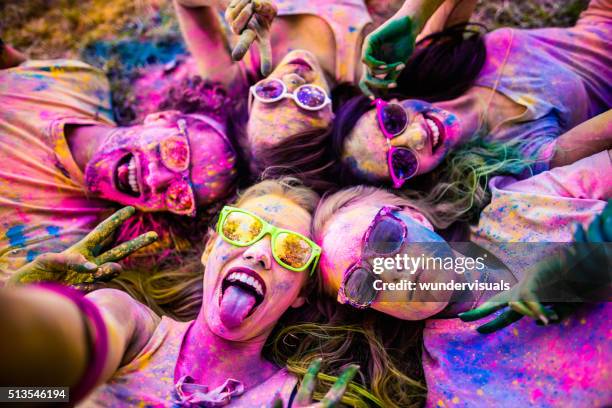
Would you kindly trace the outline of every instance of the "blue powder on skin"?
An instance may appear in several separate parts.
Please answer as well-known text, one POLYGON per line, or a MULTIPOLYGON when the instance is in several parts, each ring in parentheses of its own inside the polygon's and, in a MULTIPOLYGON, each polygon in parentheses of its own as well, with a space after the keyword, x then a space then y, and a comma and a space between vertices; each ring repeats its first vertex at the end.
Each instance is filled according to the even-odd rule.
POLYGON ((25 227, 22 225, 16 225, 7 230, 6 236, 9 240, 10 245, 14 247, 24 247, 26 242, 26 238, 24 232, 25 227))
POLYGON ((58 226, 47 226, 46 229, 48 234, 55 238, 59 238, 60 236, 60 227, 58 226))

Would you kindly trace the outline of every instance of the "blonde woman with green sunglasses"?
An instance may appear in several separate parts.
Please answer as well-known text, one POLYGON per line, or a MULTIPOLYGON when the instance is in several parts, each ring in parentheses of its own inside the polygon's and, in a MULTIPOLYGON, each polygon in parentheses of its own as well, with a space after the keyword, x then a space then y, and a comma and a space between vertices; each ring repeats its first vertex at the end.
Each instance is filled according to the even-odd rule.
MULTIPOLYGON (((263 406, 326 407, 335 405, 343 399, 346 388, 358 370, 358 366, 347 364, 337 368, 339 377, 320 403, 312 403, 312 396, 321 360, 315 360, 306 371, 300 388, 295 374, 269 360, 268 337, 288 323, 302 321, 313 315, 305 304, 308 290, 315 281, 309 274, 316 266, 321 249, 309 239, 312 214, 318 201, 317 194, 289 179, 264 181, 246 190, 235 207, 225 207, 221 213, 216 231, 211 233, 201 258, 205 269, 201 307, 196 319, 185 323, 156 315, 152 310, 119 290, 101 289, 84 296, 62 285, 8 288, 0 292, 0 305, 6 317, 0 323, 0 331, 13 333, 9 338, 0 340, 0 359, 4 362, 0 382, 26 386, 69 386, 72 404, 87 396, 86 406, 130 406, 140 404, 155 406, 223 406, 242 407, 263 406), (31 339, 40 339, 40 345, 31 339)), ((33 270, 49 269, 47 276, 55 275, 60 283, 79 255, 85 258, 96 254, 79 252, 81 248, 93 248, 86 242, 66 253, 50 254, 36 261, 33 270), (53 260, 52 266, 42 262, 53 260)), ((129 211, 125 210, 89 237, 99 243, 129 216, 129 211)))

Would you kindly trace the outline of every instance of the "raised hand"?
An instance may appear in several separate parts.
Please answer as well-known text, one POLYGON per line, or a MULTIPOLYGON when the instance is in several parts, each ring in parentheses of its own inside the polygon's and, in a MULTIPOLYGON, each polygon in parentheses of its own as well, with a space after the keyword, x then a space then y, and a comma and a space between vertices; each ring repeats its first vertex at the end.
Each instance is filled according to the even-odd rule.
MULTIPOLYGON (((315 360, 310 364, 299 388, 295 399, 292 405, 293 407, 308 408, 329 408, 337 406, 340 402, 350 382, 359 370, 359 365, 351 365, 342 372, 338 379, 326 394, 321 402, 312 402, 313 393, 316 387, 316 380, 322 360, 320 358, 315 360)), ((272 407, 277 408, 283 408, 283 403, 282 399, 278 398, 273 402, 272 407)))
POLYGON ((364 65, 364 73, 359 85, 364 94, 373 98, 375 91, 392 89, 397 86, 396 79, 404 68, 406 62, 414 50, 416 35, 415 26, 412 19, 408 15, 390 19, 366 37, 362 49, 362 61, 364 65))
POLYGON ((527 274, 523 280, 509 291, 498 294, 477 308, 459 315, 463 321, 473 321, 481 319, 501 309, 508 308, 495 319, 477 328, 480 333, 487 334, 502 329, 526 316, 533 318, 540 324, 560 321, 575 310, 583 301, 596 299, 607 300, 612 290, 612 279, 610 267, 612 263, 612 254, 605 242, 612 242, 612 200, 610 200, 602 213, 594 218, 586 232, 579 225, 574 235, 575 243, 563 251, 560 255, 549 258, 537 264, 531 273, 527 274))
POLYGON ((156 241, 158 237, 155 232, 148 232, 102 253, 104 243, 110 238, 120 225, 135 213, 134 207, 124 207, 105 220, 81 240, 61 253, 47 253, 39 255, 31 262, 18 269, 9 282, 10 284, 52 281, 73 285, 87 291, 93 289, 97 282, 109 281, 119 275, 123 269, 117 262, 128 256, 132 253, 156 241))
POLYGON ((229 24, 233 33, 240 36, 232 52, 232 59, 237 61, 242 59, 254 41, 258 42, 261 64, 260 68, 262 75, 267 76, 272 70, 272 53, 270 41, 270 31, 271 25, 277 13, 277 7, 269 0, 232 0, 225 12, 225 19, 229 24))

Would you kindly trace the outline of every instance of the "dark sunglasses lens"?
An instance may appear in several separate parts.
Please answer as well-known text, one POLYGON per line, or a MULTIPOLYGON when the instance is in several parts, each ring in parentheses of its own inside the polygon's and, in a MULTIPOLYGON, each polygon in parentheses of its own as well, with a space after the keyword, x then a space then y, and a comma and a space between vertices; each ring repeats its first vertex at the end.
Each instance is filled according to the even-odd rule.
POLYGON ((384 106, 381 113, 382 123, 386 132, 392 135, 397 135, 402 132, 405 128, 407 123, 407 116, 405 110, 400 106, 396 104, 389 104, 384 106))
POLYGON ((272 100, 278 98, 283 92, 283 86, 280 81, 272 80, 264 81, 257 84, 255 88, 255 92, 257 96, 264 100, 272 100))
POLYGON ((326 96, 322 90, 318 88, 310 86, 302 86, 298 91, 297 95, 297 100, 302 104, 311 108, 315 108, 320 107, 325 103, 326 96))
POLYGON ((348 278, 345 284, 344 289, 346 297, 358 305, 367 305, 375 299, 376 295, 376 291, 373 286, 373 284, 376 278, 374 274, 365 269, 360 267, 353 271, 348 278))
POLYGON ((397 148, 393 150, 391 160, 391 166, 395 176, 397 179, 404 180, 414 176, 417 171, 418 167, 418 162, 416 157, 412 151, 408 149, 402 148, 397 148))
POLYGON ((385 255, 394 253, 398 251, 402 244, 404 236, 404 226, 397 220, 388 216, 379 219, 377 223, 373 227, 368 238, 367 246, 368 250, 376 254, 385 255))

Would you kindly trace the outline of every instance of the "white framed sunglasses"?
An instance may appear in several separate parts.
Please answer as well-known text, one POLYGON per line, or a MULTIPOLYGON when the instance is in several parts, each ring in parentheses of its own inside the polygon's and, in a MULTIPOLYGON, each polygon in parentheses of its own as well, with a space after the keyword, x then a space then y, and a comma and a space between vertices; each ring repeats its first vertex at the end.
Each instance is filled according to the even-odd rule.
POLYGON ((263 79, 250 87, 250 93, 254 98, 263 103, 273 103, 286 98, 292 99, 296 105, 305 110, 312 111, 317 111, 322 109, 332 102, 327 93, 322 87, 311 84, 302 85, 295 89, 293 93, 288 92, 287 88, 283 81, 276 79, 263 79))

